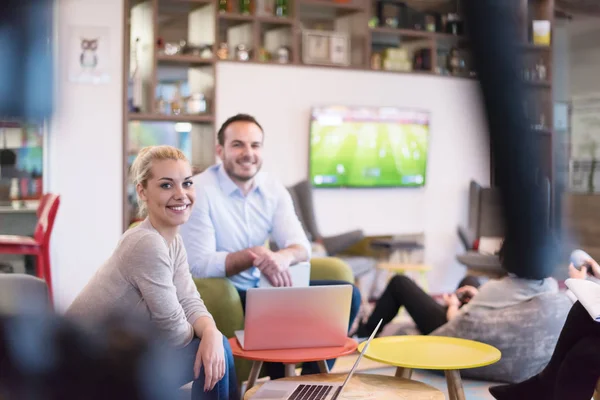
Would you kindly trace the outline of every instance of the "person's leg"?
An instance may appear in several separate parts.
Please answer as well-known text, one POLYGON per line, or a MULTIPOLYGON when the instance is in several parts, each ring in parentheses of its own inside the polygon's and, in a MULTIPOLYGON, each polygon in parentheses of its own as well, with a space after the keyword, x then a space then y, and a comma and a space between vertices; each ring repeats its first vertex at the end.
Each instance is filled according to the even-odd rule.
POLYGON ((194 338, 190 344, 183 348, 177 350, 178 354, 178 358, 184 367, 185 373, 181 381, 182 385, 192 381, 192 400, 222 400, 240 398, 232 352, 227 340, 223 335, 223 344, 225 351, 225 373, 222 379, 215 385, 211 391, 207 392, 204 391, 205 377, 203 367, 197 380, 193 377, 193 369, 200 342, 200 338, 194 338))
POLYGON ((577 301, 571 309, 561 332, 554 351, 548 364, 542 372, 521 383, 491 387, 488 391, 497 399, 513 399, 517 400, 522 399, 538 396, 539 393, 553 393, 547 391, 557 379, 557 375, 568 352, 582 339, 589 336, 593 336, 600 337, 600 324, 594 321, 582 305, 577 301))
MULTIPOLYGON (((309 283, 310 286, 344 285, 352 285, 352 296, 350 308, 350 312, 348 330, 349 331, 359 311, 361 303, 361 297, 359 289, 354 285, 346 281, 326 280, 311 280, 309 283)), ((302 375, 307 375, 320 373, 320 372, 317 362, 310 362, 308 363, 304 363, 302 370, 302 375)), ((335 363, 335 359, 331 359, 326 361, 330 370, 332 369, 335 363)))
POLYGON ((404 306, 416 324, 420 332, 424 334, 430 333, 447 322, 446 313, 446 309, 426 293, 411 279, 403 275, 397 275, 392 278, 381 297, 377 302, 374 310, 366 323, 359 326, 356 334, 360 337, 368 337, 376 327, 380 319, 383 319, 383 326, 390 322, 397 314, 400 307, 404 306))
POLYGON ((554 385, 554 400, 587 400, 591 399, 600 375, 600 336, 589 336, 580 340, 566 355, 559 369, 556 382, 554 385))
POLYGON ((247 291, 245 290, 237 289, 238 293, 240 297, 241 302, 243 310, 245 313, 246 297, 247 291))

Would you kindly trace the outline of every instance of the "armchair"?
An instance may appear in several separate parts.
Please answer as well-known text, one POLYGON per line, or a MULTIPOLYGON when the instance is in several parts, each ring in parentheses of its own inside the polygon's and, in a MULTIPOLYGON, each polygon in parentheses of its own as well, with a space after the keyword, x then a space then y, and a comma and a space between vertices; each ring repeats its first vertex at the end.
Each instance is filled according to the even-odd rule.
MULTIPOLYGON (((499 188, 495 187, 484 188, 472 180, 469 187, 468 220, 467 227, 458 226, 457 231, 459 238, 465 249, 466 253, 457 256, 457 260, 468 268, 470 273, 495 277, 503 276, 507 273, 502 267, 498 256, 478 253, 479 238, 486 237, 504 237, 504 222, 502 212, 502 206, 499 188)), ((550 204, 550 184, 548 179, 544 178, 540 183, 547 201, 545 205, 546 211, 546 220, 548 220, 550 204)))
POLYGON ((502 207, 499 188, 485 188, 481 186, 475 181, 471 181, 469 186, 468 219, 467 227, 458 226, 457 231, 459 238, 465 249, 466 253, 457 256, 457 260, 462 264, 466 266, 470 274, 475 275, 482 275, 492 277, 501 277, 507 273, 502 267, 498 255, 484 254, 478 252, 479 239, 482 237, 504 237, 504 223, 502 215, 502 207))
POLYGON ((328 255, 335 255, 344 251, 354 244, 358 243, 364 236, 362 230, 356 230, 332 236, 326 237, 322 236, 318 228, 314 214, 314 208, 312 194, 312 188, 309 182, 304 180, 288 188, 293 201, 295 210, 309 239, 314 242, 321 243, 325 248, 328 255))

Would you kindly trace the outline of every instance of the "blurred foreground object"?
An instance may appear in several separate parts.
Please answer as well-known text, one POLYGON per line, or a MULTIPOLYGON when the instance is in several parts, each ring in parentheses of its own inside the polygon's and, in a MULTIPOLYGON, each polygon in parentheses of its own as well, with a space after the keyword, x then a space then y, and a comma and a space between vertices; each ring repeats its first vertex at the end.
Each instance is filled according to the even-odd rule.
POLYGON ((540 151, 535 135, 530 128, 525 114, 520 105, 525 97, 524 85, 519 74, 522 64, 519 47, 518 31, 511 7, 513 2, 502 0, 467 0, 464 4, 472 50, 487 115, 492 156, 497 185, 500 189, 504 217, 506 237, 510 237, 510 245, 505 254, 505 269, 523 278, 540 279, 550 276, 553 270, 554 248, 550 247, 548 224, 545 204, 548 200, 539 182, 543 180, 541 176, 540 151))
POLYGON ((53 84, 53 67, 52 46, 53 24, 53 0, 0 0, 0 118, 13 118, 42 119, 50 116, 52 112, 53 84))
POLYGON ((173 352, 159 341, 150 325, 132 316, 123 315, 107 317, 102 323, 91 326, 80 326, 51 312, 47 285, 43 280, 24 274, 0 274, 0 399, 41 400, 97 399, 164 400, 177 398, 181 377, 185 372, 173 356, 173 352))
POLYGON ((111 318, 102 324, 84 328, 68 320, 49 313, 27 314, 0 317, 0 398, 31 400, 59 400, 80 399, 93 400, 118 399, 141 400, 165 400, 177 398, 179 387, 177 383, 183 371, 171 357, 172 352, 153 338, 151 327, 132 318, 111 318))

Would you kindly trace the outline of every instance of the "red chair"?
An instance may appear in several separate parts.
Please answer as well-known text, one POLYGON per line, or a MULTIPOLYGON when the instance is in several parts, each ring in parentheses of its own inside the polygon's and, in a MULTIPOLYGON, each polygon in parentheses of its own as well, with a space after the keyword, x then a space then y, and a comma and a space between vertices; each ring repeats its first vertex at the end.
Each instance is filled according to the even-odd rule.
POLYGON ((0 235, 0 254, 11 254, 32 255, 36 256, 36 276, 46 281, 48 288, 50 299, 52 299, 51 268, 49 254, 49 250, 50 239, 54 223, 60 202, 60 196, 55 194, 48 193, 43 195, 36 213, 38 219, 33 237, 12 235, 0 235))

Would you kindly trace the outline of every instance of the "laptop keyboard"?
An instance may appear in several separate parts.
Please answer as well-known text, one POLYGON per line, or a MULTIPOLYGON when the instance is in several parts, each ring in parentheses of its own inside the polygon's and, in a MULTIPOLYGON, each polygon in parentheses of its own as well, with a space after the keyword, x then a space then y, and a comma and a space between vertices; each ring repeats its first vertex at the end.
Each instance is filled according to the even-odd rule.
POLYGON ((321 400, 325 399, 332 389, 334 387, 330 385, 306 385, 300 384, 296 389, 288 398, 288 400, 321 400))

